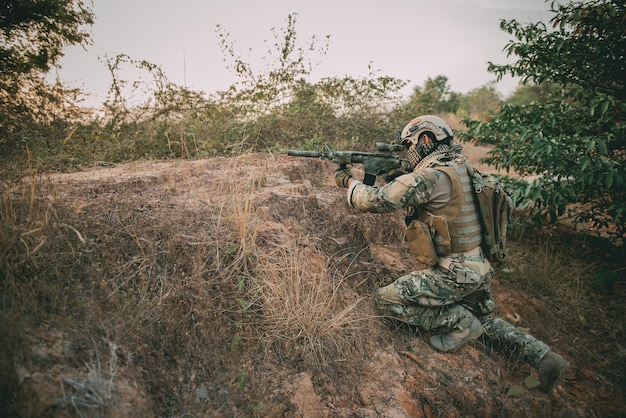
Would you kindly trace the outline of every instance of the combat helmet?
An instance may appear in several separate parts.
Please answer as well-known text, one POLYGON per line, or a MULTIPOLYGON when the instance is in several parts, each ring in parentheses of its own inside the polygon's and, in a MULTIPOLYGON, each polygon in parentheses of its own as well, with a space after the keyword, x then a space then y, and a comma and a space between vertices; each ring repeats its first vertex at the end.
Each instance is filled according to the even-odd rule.
POLYGON ((401 143, 409 146, 412 144, 417 144, 420 136, 425 132, 431 132, 434 136, 433 140, 440 142, 453 137, 452 131, 448 124, 439 117, 432 115, 423 115, 415 118, 409 122, 399 134, 398 138, 401 143))
POLYGON ((452 131, 448 124, 438 117, 433 115, 424 115, 413 119, 408 123, 402 131, 398 133, 398 142, 405 146, 407 150, 406 155, 407 160, 412 168, 416 167, 428 156, 438 151, 440 153, 456 148, 452 136, 452 131), (419 143, 419 139, 425 133, 430 139, 430 141, 419 143))

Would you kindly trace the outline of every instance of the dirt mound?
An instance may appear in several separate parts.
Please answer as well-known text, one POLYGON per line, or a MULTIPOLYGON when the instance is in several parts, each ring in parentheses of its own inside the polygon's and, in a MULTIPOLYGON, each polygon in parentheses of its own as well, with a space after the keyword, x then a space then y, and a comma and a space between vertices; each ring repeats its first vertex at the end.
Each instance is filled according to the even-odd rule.
MULTIPOLYGON (((55 282, 44 290, 32 290, 33 304, 22 302, 33 317, 25 319, 19 332, 7 332, 6 338, 15 338, 14 354, 3 356, 4 391, 12 397, 2 404, 9 416, 177 416, 434 417, 488 416, 513 417, 597 417, 625 415, 624 388, 577 358, 576 348, 563 345, 558 339, 547 341, 572 364, 564 382, 551 394, 524 388, 524 379, 537 373, 512 355, 498 352, 480 340, 452 355, 436 353, 428 344, 428 334, 375 317, 370 298, 375 288, 417 267, 403 243, 403 215, 359 215, 346 206, 345 191, 334 187, 332 163, 283 156, 250 154, 239 157, 192 161, 144 162, 47 177, 48 193, 56 209, 55 219, 39 247, 30 246, 26 261, 43 281, 55 282), (295 282, 288 297, 258 279, 274 275, 295 282), (56 240, 49 258, 35 258, 56 240), (300 304, 286 307, 295 293, 300 304), (289 316, 290 310, 298 309, 298 317, 289 316)), ((493 285, 499 315, 542 336, 545 310, 541 301, 506 287, 497 277, 493 285)), ((32 279, 27 286, 40 286, 32 279)))

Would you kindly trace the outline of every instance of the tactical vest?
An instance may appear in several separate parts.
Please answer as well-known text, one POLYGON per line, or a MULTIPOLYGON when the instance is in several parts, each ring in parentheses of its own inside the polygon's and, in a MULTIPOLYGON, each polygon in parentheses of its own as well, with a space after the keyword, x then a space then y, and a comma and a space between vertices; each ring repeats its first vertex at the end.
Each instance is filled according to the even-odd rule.
POLYGON ((481 227, 473 195, 472 184, 465 164, 450 162, 440 163, 432 167, 447 174, 451 180, 452 188, 451 198, 448 204, 442 208, 432 212, 420 211, 419 220, 434 229, 434 235, 431 235, 437 256, 445 256, 451 253, 467 252, 479 246, 482 240, 481 227))

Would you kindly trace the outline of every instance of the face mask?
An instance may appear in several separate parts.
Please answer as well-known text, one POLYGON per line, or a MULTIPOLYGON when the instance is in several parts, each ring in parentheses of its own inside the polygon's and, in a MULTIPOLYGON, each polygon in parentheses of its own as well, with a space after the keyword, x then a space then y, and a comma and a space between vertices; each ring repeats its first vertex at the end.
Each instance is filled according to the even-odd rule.
POLYGON ((413 147, 409 148, 406 153, 406 157, 409 162, 413 168, 417 166, 420 161, 435 150, 436 146, 436 142, 430 143, 417 144, 413 147))

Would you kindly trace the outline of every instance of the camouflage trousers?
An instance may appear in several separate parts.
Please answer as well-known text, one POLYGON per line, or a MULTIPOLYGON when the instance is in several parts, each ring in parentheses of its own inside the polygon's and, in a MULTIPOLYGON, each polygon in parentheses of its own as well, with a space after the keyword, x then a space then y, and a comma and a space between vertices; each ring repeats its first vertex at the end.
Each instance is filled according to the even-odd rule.
POLYGON ((476 316, 483 323, 485 337, 510 352, 518 353, 522 360, 535 367, 550 348, 544 343, 530 335, 526 334, 500 318, 493 318, 489 316, 495 309, 495 302, 491 296, 489 283, 494 271, 487 261, 467 261, 456 264, 455 272, 437 265, 432 268, 413 272, 399 278, 392 283, 377 290, 375 298, 376 307, 382 315, 390 316, 426 331, 449 332, 455 329, 467 327, 476 316), (464 280, 468 277, 476 280, 464 280))

